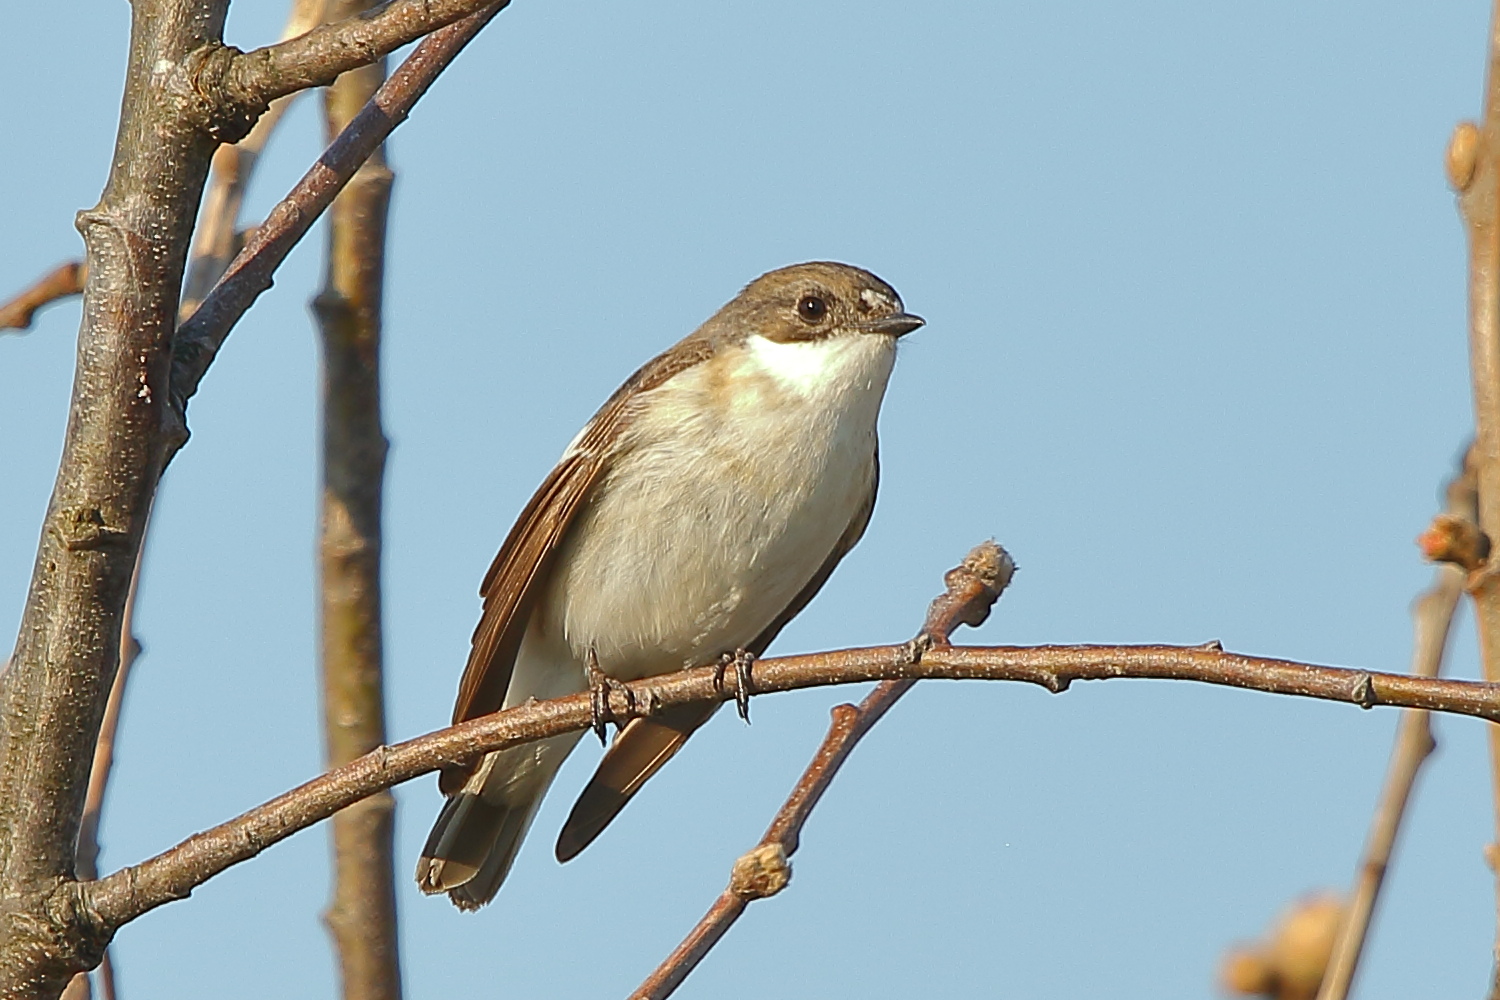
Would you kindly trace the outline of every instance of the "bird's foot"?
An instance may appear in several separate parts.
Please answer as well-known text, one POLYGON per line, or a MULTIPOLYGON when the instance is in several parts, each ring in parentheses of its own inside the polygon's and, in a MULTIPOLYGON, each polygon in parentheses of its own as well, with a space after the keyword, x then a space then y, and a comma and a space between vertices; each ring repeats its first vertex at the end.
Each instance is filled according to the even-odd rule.
POLYGON ((733 667, 736 681, 735 698, 737 713, 745 722, 749 724, 749 699, 753 692, 752 667, 755 660, 754 654, 742 648, 730 653, 722 654, 715 667, 714 683, 716 690, 722 694, 724 690, 724 681, 728 668, 733 667))
POLYGON ((586 660, 591 706, 591 727, 603 747, 606 743, 606 726, 612 722, 618 730, 623 725, 622 721, 614 712, 610 702, 612 692, 617 688, 623 691, 627 706, 627 717, 635 714, 635 696, 629 687, 615 682, 599 668, 595 650, 591 645, 586 660))

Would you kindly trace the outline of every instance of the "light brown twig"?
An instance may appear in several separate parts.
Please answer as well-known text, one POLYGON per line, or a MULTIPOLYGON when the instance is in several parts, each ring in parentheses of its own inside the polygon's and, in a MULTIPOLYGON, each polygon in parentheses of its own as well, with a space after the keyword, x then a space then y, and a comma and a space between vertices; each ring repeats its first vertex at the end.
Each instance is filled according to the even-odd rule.
POLYGON ((87 274, 86 265, 81 261, 71 261, 58 266, 9 301, 0 305, 0 331, 29 329, 38 310, 47 305, 61 299, 82 293, 87 274))
MULTIPOLYGON (((1469 258, 1468 286, 1470 357, 1476 428, 1475 450, 1479 497, 1479 526, 1490 539, 1500 537, 1500 311, 1500 184, 1500 0, 1492 8, 1483 119, 1478 127, 1464 122, 1455 132, 1448 154, 1449 175, 1459 190, 1459 206, 1468 238, 1469 258)), ((1484 677, 1491 681, 1500 680, 1500 568, 1493 559, 1470 580, 1484 677)), ((1497 839, 1500 835, 1500 731, 1488 732, 1497 839)), ((1494 943, 1490 998, 1500 1000, 1500 872, 1496 870, 1496 939, 1494 943)))
MULTIPOLYGON (((381 506, 387 442, 382 430, 379 363, 386 224, 392 174, 379 147, 334 201, 330 211, 324 288, 314 301, 323 350, 323 476, 320 524, 320 626, 326 760, 331 768, 347 763, 386 743, 381 590, 381 506)), ((394 869, 394 795, 385 790, 335 814, 332 825, 334 868, 332 896, 323 916, 336 946, 344 1000, 399 1000, 401 992, 394 869)), ((330 139, 336 137, 373 95, 386 76, 380 61, 342 75, 325 93, 325 124, 330 139)), ((349 17, 370 6, 369 0, 338 0, 332 16, 349 17)))
MULTIPOLYGON (((758 845, 734 863, 729 885, 689 934, 631 996, 631 1000, 660 1000, 672 994, 737 920, 751 901, 778 893, 790 880, 789 858, 799 847, 800 833, 816 805, 857 743, 915 682, 903 679, 882 681, 857 707, 848 703, 834 706, 830 730, 758 845)), ((946 591, 932 602, 921 633, 908 645, 914 661, 934 646, 946 646, 951 632, 961 624, 981 625, 1013 576, 1015 565, 1008 553, 991 541, 974 548, 963 562, 945 575, 946 591)))
MULTIPOLYGON (((1350 990, 1410 797, 1421 768, 1436 747, 1428 711, 1409 710, 1401 718, 1386 777, 1339 933, 1317 994, 1317 1000, 1344 1000, 1350 990)), ((1432 586, 1415 600, 1412 609, 1414 632, 1412 674, 1418 677, 1439 677, 1453 618, 1464 590, 1466 571, 1452 562, 1438 566, 1432 586)), ((1466 457, 1462 471, 1447 485, 1445 518, 1472 528, 1478 510, 1474 465, 1466 457)))

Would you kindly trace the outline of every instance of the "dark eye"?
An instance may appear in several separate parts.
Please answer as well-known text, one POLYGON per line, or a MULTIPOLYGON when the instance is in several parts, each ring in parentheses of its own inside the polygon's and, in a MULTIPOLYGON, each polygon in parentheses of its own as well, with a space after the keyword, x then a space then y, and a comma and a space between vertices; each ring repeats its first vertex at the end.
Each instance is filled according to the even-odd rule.
POLYGON ((798 302, 797 309, 799 317, 804 321, 811 324, 819 322, 825 317, 828 311, 828 305, 822 297, 815 295, 806 295, 798 302))

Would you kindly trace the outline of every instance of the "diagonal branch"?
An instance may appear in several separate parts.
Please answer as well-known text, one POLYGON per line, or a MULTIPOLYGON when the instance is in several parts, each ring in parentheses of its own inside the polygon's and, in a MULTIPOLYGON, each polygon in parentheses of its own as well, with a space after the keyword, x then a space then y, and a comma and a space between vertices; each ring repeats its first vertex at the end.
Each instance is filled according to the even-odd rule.
MULTIPOLYGON (((1389 674, 1231 654, 1215 642, 1193 647, 1150 646, 934 647, 914 663, 910 643, 768 659, 756 663, 756 691, 769 692, 867 681, 931 679, 1025 681, 1061 693, 1074 681, 1133 677, 1163 680, 1184 680, 1354 704, 1433 709, 1500 722, 1500 685, 1389 674)), ((214 875, 369 795, 456 762, 472 760, 484 753, 586 728, 593 721, 589 693, 519 706, 378 750, 309 781, 236 818, 193 837, 155 857, 94 882, 77 885, 81 903, 109 932, 157 906, 185 897, 214 875)), ((716 682, 717 668, 710 666, 616 686, 610 708, 622 719, 630 718, 632 703, 654 710, 693 702, 726 700, 735 696, 734 686, 716 682)))
MULTIPOLYGON (((240 248, 244 236, 237 230, 243 199, 260 156, 296 95, 291 94, 273 101, 248 134, 238 142, 220 146, 214 155, 210 182, 203 198, 178 315, 184 321, 194 313, 206 295, 223 274, 240 248)), ((294 0, 281 37, 286 40, 297 38, 323 22, 328 0, 294 0)))
MULTIPOLYGON (((1419 773, 1435 747, 1429 711, 1413 710, 1403 713, 1380 800, 1369 832, 1354 889, 1317 995, 1317 1000, 1343 1000, 1349 993, 1410 797, 1419 773)), ((1464 589, 1465 571, 1455 564, 1439 565, 1432 586, 1413 603, 1414 640, 1412 674, 1419 677, 1437 677, 1441 670, 1452 622, 1464 589)), ((1467 456, 1462 470, 1447 487, 1444 517, 1471 524, 1477 515, 1477 497, 1473 466, 1467 456)))
MULTIPOLYGON (((685 939, 637 989, 629 1000, 660 1000, 671 995, 732 926, 752 900, 776 894, 788 884, 791 874, 789 859, 799 845, 801 831, 821 797, 858 742, 915 682, 904 679, 883 681, 857 706, 846 704, 835 706, 829 732, 759 844, 735 862, 729 885, 685 939)), ((947 645, 949 634, 961 624, 980 626, 1014 575, 1015 564, 1007 552, 991 541, 974 548, 961 564, 945 575, 946 591, 932 602, 922 630, 910 646, 914 660, 934 645, 947 645)))
POLYGON ((498 0, 463 20, 433 33, 412 52, 254 233, 192 317, 180 326, 174 345, 171 400, 177 422, 177 446, 186 441, 185 407, 233 326, 261 293, 270 287, 275 270, 371 154, 409 114, 414 104, 480 29, 510 1, 498 0))

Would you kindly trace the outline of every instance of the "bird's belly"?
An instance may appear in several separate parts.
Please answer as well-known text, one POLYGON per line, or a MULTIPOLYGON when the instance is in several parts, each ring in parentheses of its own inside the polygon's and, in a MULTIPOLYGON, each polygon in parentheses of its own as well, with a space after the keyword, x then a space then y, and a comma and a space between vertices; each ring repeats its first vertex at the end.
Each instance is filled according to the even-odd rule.
POLYGON ((810 423, 806 413, 792 412, 781 418, 760 413, 708 426, 681 427, 623 458, 570 532, 559 558, 559 572, 546 605, 553 610, 549 631, 560 631, 580 662, 592 648, 603 671, 618 678, 631 679, 711 662, 722 653, 750 645, 794 599, 826 560, 873 488, 875 443, 874 414, 841 414, 810 423))

